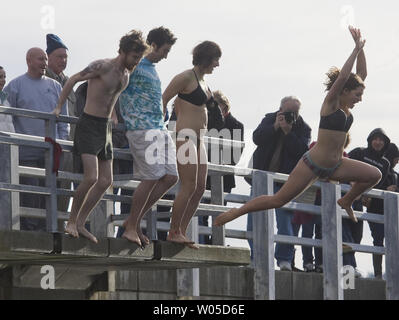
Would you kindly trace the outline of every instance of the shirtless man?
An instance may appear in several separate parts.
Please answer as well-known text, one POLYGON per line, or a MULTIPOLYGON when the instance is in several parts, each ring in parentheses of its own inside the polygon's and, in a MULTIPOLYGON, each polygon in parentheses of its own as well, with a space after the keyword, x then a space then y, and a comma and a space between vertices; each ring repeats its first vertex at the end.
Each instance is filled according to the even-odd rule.
POLYGON ((127 86, 129 82, 129 77, 148 48, 142 36, 141 32, 133 30, 120 39, 119 55, 113 59, 98 60, 90 64, 87 68, 71 77, 65 84, 54 112, 57 117, 60 113, 61 108, 75 84, 80 81, 88 80, 87 98, 85 108, 76 126, 73 152, 81 157, 83 165, 83 179, 75 193, 70 218, 64 231, 74 237, 83 236, 96 243, 98 242, 95 236, 90 233, 85 227, 85 223, 90 213, 100 200, 112 183, 112 139, 111 135, 112 122, 117 123, 114 105, 120 94, 127 86))

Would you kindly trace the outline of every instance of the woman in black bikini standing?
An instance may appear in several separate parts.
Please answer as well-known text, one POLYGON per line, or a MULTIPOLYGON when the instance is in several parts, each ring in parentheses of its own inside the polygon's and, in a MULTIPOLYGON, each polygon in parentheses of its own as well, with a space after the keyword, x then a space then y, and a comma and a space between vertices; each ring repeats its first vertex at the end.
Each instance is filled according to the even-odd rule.
POLYGON ((184 71, 173 78, 163 94, 163 104, 165 109, 170 100, 177 95, 174 105, 177 118, 176 125, 177 138, 176 142, 178 171, 180 182, 180 187, 175 199, 172 211, 171 225, 167 240, 186 244, 193 248, 198 248, 186 235, 188 225, 198 206, 206 187, 207 167, 207 157, 203 137, 207 127, 207 110, 206 105, 212 98, 212 93, 204 81, 204 75, 212 73, 215 67, 219 66, 219 59, 222 53, 220 48, 215 42, 205 41, 193 48, 193 62, 194 68, 184 71))
POLYGON ((338 200, 338 204, 345 209, 352 220, 358 222, 351 207, 353 202, 358 196, 378 183, 381 178, 381 173, 377 168, 359 161, 343 157, 343 149, 348 131, 353 121, 353 117, 350 111, 356 103, 360 102, 365 87, 363 82, 367 75, 366 62, 363 47, 365 43, 361 36, 360 30, 349 26, 349 28, 355 43, 355 48, 341 70, 334 68, 327 74, 329 79, 326 84, 328 93, 322 105, 320 114, 321 118, 320 122, 317 142, 315 146, 305 154, 291 173, 287 181, 275 195, 269 196, 261 196, 253 199, 240 208, 234 208, 218 216, 215 220, 215 225, 220 226, 246 213, 281 207, 303 192, 316 180, 320 177, 336 181, 352 181, 352 189, 338 200), (356 74, 351 73, 355 60, 357 61, 356 74))

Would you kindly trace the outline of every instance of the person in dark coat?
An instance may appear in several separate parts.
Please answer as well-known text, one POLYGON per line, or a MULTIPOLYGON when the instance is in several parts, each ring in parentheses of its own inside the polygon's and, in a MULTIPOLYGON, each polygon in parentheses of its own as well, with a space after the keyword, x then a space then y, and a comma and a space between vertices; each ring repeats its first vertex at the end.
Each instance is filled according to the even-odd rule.
MULTIPOLYGON (((233 141, 244 141, 244 125, 233 116, 231 112, 231 106, 229 101, 225 95, 220 91, 213 91, 214 101, 218 104, 222 117, 222 121, 218 120, 219 116, 213 118, 212 123, 216 124, 216 119, 221 125, 208 126, 208 130, 216 129, 216 134, 212 134, 213 137, 224 139, 229 139, 233 141)), ((238 148, 228 147, 223 147, 221 155, 218 159, 218 163, 221 164, 235 166, 239 161, 243 151, 243 147, 238 148)), ((224 192, 230 193, 232 189, 236 187, 234 175, 224 175, 223 180, 224 192)), ((208 176, 207 185, 207 189, 210 190, 210 180, 208 176)), ((212 153, 208 151, 208 159, 212 153)), ((210 118, 208 124, 211 123, 210 118)), ((213 161, 209 159, 211 163, 213 161)), ((218 149, 219 152, 220 147, 218 149)))
MULTIPOLYGON (((279 111, 266 114, 262 121, 253 134, 253 140, 257 147, 253 155, 253 168, 266 171, 290 174, 303 155, 308 149, 311 137, 311 129, 299 113, 301 103, 299 99, 292 96, 282 98, 279 111)), ((293 215, 292 211, 281 208, 276 209, 277 233, 283 235, 297 236, 299 229, 292 224, 293 215)), ((294 246, 286 244, 276 243, 275 256, 277 263, 281 270, 291 271, 292 267, 291 263, 294 257, 294 246)), ((248 214, 248 231, 252 231, 252 215, 248 214)), ((275 183, 274 188, 275 193, 282 187, 282 183, 275 183)), ((252 241, 249 241, 250 246, 252 249, 252 241)))
MULTIPOLYGON (((390 167, 390 163, 384 156, 384 154, 388 148, 390 143, 390 139, 380 127, 372 130, 367 139, 368 147, 364 148, 358 147, 349 152, 349 158, 364 162, 378 168, 382 172, 382 177, 378 184, 373 188, 384 190, 386 190, 388 186, 388 182, 387 178, 390 167)), ((384 214, 383 199, 371 199, 365 195, 361 199, 354 202, 353 208, 358 211, 363 211, 363 205, 367 207, 367 212, 379 214, 384 214)), ((384 234, 384 225, 379 223, 369 222, 373 243, 376 246, 383 246, 384 234)), ((363 231, 363 221, 356 223, 346 222, 351 225, 352 236, 356 244, 361 242, 363 231)), ((382 277, 382 255, 373 255, 373 263, 375 276, 378 278, 382 277)))
POLYGON ((399 192, 399 175, 394 169, 397 164, 398 164, 399 160, 399 150, 395 143, 390 143, 386 151, 384 156, 389 160, 390 164, 390 168, 388 173, 387 182, 388 187, 387 188, 388 191, 397 192, 399 192))
MULTIPOLYGON (((219 90, 216 91, 213 91, 213 101, 217 106, 219 108, 208 108, 208 136, 223 139, 244 142, 244 125, 231 114, 231 106, 229 101, 225 95, 219 90)), ((211 145, 209 142, 208 147, 208 161, 212 163, 235 166, 239 161, 243 151, 243 147, 238 148, 234 148, 231 146, 221 148, 220 145, 211 145)), ((223 175, 223 191, 227 193, 231 193, 231 190, 236 187, 234 175, 223 175)), ((208 225, 209 216, 199 216, 199 225, 209 226, 208 225)), ((200 243, 211 244, 211 237, 200 235, 200 243)), ((211 180, 208 175, 206 185, 206 189, 211 191, 211 180)), ((210 203, 209 199, 203 199, 202 203, 210 203)), ((227 202, 225 199, 224 203, 226 206, 227 202)))

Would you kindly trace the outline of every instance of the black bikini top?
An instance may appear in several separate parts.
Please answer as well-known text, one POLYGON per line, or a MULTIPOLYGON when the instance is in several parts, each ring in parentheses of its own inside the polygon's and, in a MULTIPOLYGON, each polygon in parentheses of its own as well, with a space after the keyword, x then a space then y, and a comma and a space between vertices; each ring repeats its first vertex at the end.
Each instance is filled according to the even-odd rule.
POLYGON ((342 109, 337 109, 335 112, 326 116, 321 116, 319 126, 319 128, 338 131, 348 132, 353 122, 353 117, 351 113, 348 117, 346 114, 342 109))
POLYGON ((198 84, 197 88, 195 90, 188 94, 180 93, 179 92, 178 97, 190 103, 198 106, 202 106, 203 105, 209 100, 207 94, 203 91, 202 87, 201 87, 197 76, 194 70, 192 70, 194 73, 197 80, 198 84))

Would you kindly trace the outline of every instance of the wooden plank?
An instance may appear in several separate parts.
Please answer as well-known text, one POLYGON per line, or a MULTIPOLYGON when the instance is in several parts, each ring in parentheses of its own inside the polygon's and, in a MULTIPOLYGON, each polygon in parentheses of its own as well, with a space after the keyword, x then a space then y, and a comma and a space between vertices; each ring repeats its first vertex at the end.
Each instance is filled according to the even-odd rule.
MULTIPOLYGON (((318 247, 322 248, 322 240, 313 239, 307 238, 300 238, 292 236, 282 235, 275 235, 275 242, 296 245, 307 246, 318 247)), ((363 245, 352 243, 346 242, 342 243, 351 247, 355 252, 370 253, 384 255, 386 251, 383 247, 363 245)))

